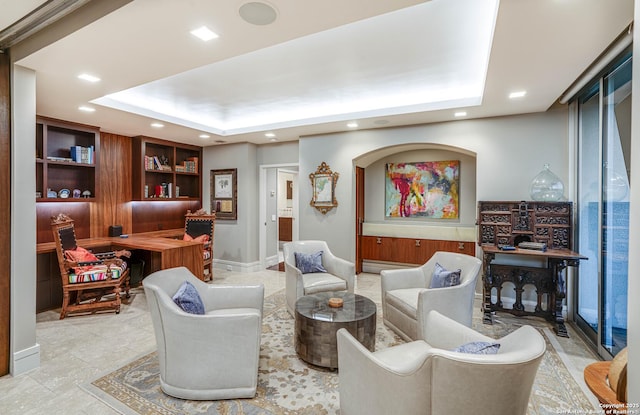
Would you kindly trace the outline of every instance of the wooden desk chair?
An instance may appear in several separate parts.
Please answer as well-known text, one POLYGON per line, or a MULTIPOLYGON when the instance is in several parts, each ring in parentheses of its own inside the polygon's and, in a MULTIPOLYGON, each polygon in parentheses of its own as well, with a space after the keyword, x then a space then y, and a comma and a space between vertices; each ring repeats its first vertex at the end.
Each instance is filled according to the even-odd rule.
POLYGON ((189 209, 185 217, 185 231, 184 240, 193 240, 203 242, 204 276, 205 282, 213 278, 213 245, 215 218, 216 218, 215 212, 209 215, 203 208, 193 213, 189 209))
POLYGON ((617 354, 612 361, 601 361, 590 364, 584 370, 584 378, 585 382, 589 388, 603 406, 603 408, 615 409, 620 411, 626 408, 627 396, 627 350, 625 348, 617 354))
POLYGON ((118 315, 121 303, 120 294, 123 289, 129 298, 129 272, 124 261, 120 257, 130 257, 130 251, 119 251, 99 253, 94 254, 77 245, 73 219, 64 214, 52 217, 52 226, 62 281, 63 299, 60 319, 64 319, 70 313, 93 313, 97 311, 114 310, 118 315))

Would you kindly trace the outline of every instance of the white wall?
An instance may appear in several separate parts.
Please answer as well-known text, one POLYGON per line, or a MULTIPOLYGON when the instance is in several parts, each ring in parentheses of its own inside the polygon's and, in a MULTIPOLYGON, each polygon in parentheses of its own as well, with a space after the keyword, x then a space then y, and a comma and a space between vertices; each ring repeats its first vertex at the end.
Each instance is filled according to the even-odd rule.
POLYGON ((278 169, 277 188, 277 196, 278 216, 282 215, 282 210, 291 210, 293 205, 292 199, 287 199, 287 181, 291 182, 292 190, 293 192, 293 186, 294 174, 282 169, 278 169))
POLYGON ((36 184, 34 164, 35 144, 35 114, 36 81, 35 72, 25 68, 13 65, 12 74, 12 98, 11 189, 11 283, 10 372, 14 376, 39 366, 40 360, 39 346, 36 342, 35 321, 36 299, 36 218, 35 192, 36 184))
POLYGON ((277 143, 262 145, 259 146, 257 150, 258 165, 293 165, 298 163, 299 144, 298 141, 289 141, 287 142, 277 143))
MULTIPOLYGON (((277 239, 278 229, 278 188, 279 176, 277 168, 266 169, 266 213, 265 217, 266 235, 266 258, 274 258, 278 253, 278 243, 277 239)), ((275 263, 277 263, 277 259, 275 259, 275 263)))
POLYGON ((217 220, 214 238, 214 266, 225 268, 230 267, 235 270, 251 271, 260 269, 259 256, 259 233, 260 229, 259 198, 259 166, 266 165, 296 165, 298 161, 298 142, 286 142, 258 146, 249 143, 204 147, 203 152, 203 208, 210 210, 210 169, 226 169, 237 168, 238 194, 237 206, 238 216, 238 221, 217 220))
POLYGON ((530 200, 529 187, 531 180, 542 170, 544 163, 549 163, 553 171, 566 183, 569 176, 568 151, 568 112, 565 108, 542 113, 414 126, 339 133, 305 138, 299 140, 300 175, 304 176, 315 171, 324 160, 332 170, 341 174, 336 186, 336 195, 339 206, 324 215, 306 203, 312 196, 311 186, 300 185, 300 239, 322 239, 327 241, 335 254, 351 260, 355 260, 355 201, 354 160, 377 150, 389 147, 420 143, 431 143, 454 147, 476 154, 476 200, 530 200))
POLYGON ((203 151, 203 206, 206 210, 210 210, 210 169, 237 169, 237 220, 216 220, 214 236, 214 257, 216 266, 226 268, 230 267, 235 270, 254 270, 258 264, 258 189, 257 145, 247 143, 206 147, 203 151))

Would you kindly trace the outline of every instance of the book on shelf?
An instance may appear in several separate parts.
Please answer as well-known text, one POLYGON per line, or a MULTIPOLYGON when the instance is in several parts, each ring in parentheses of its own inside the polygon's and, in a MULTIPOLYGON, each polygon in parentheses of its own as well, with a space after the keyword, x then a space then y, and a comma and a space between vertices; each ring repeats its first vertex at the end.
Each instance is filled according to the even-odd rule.
POLYGON ((73 161, 72 158, 61 157, 51 156, 47 156, 47 160, 51 161, 64 162, 71 162, 73 161))
POLYGON ((187 159, 182 162, 182 164, 176 164, 175 167, 175 171, 178 172, 197 173, 198 171, 198 157, 188 157, 187 159))
POLYGON ((163 169, 158 157, 157 156, 153 156, 154 165, 154 169, 158 170, 162 170, 163 169))
POLYGON ((198 157, 188 157, 187 160, 187 171, 194 173, 197 173, 198 171, 198 157))
POLYGON ((85 147, 81 146, 71 146, 70 149, 71 160, 77 163, 86 164, 94 164, 94 146, 85 147))

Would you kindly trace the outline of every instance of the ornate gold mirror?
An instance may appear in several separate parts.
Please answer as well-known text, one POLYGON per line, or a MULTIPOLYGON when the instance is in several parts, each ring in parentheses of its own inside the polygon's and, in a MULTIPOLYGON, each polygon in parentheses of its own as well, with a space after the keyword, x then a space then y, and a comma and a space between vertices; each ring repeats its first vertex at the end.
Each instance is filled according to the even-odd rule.
POLYGON ((339 173, 331 171, 330 167, 323 161, 318 167, 315 173, 308 174, 311 182, 313 194, 310 204, 312 206, 319 210, 324 215, 334 207, 339 206, 335 196, 335 186, 339 177, 339 173))

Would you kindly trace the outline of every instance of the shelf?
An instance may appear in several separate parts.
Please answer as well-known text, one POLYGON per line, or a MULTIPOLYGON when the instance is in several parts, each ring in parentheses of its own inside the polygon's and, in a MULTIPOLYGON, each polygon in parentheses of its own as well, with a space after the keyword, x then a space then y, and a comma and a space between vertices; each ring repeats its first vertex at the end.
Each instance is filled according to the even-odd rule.
POLYGON ((36 202, 66 202, 70 201, 83 202, 94 201, 98 192, 98 158, 100 135, 99 128, 41 117, 36 119, 36 194, 46 195, 48 190, 58 192, 62 189, 78 189, 82 192, 89 190, 92 194, 92 198, 72 198, 66 199, 58 198, 36 197, 36 202), (72 161, 74 158, 83 162, 72 161))
POLYGON ((76 168, 78 167, 83 168, 94 168, 97 167, 93 164, 79 163, 75 162, 61 161, 57 161, 47 160, 47 164, 50 165, 66 166, 76 168))
POLYGON ((55 203, 89 203, 96 202, 96 198, 90 197, 92 198, 37 198, 34 200, 38 203, 48 203, 46 204, 55 203))
POLYGON ((132 150, 133 160, 132 185, 133 200, 158 202, 165 201, 201 201, 201 190, 202 182, 199 163, 202 158, 202 147, 173 142, 152 137, 138 136, 132 138, 132 150), (147 197, 153 194, 163 195, 170 194, 172 197, 147 197), (172 170, 163 170, 152 166, 169 166, 172 170), (176 194, 189 196, 187 197, 176 197, 176 194))

